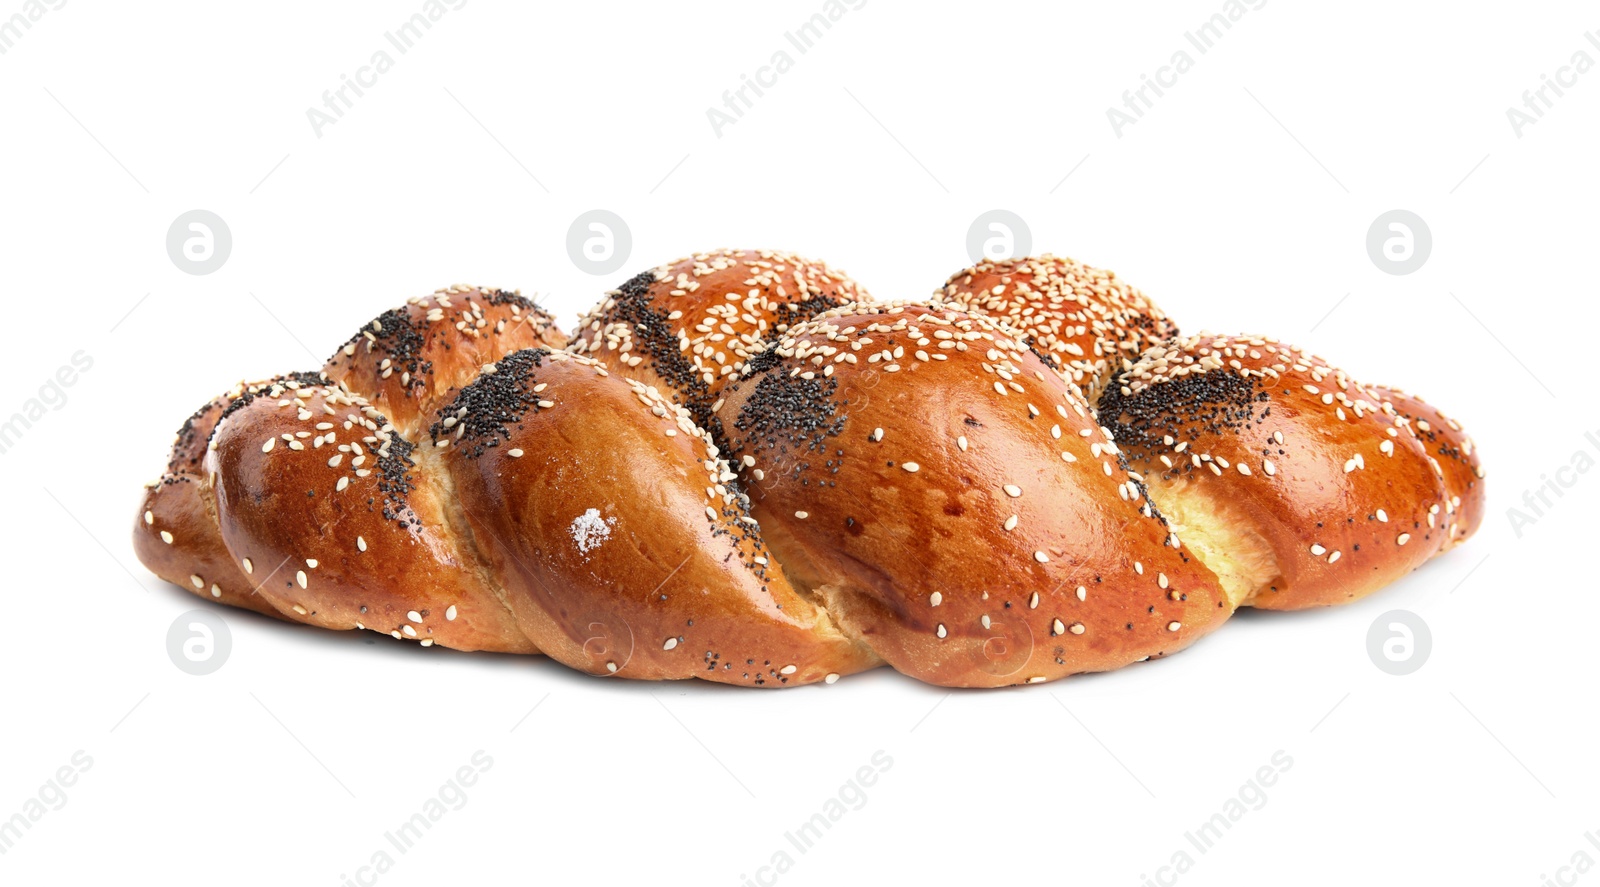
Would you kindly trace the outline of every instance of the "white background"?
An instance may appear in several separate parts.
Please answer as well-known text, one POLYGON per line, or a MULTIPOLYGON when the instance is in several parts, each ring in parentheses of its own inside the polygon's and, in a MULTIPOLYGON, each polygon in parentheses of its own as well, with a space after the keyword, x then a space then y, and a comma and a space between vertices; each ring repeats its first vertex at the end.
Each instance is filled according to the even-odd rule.
POLYGON ((865 3, 802 56, 783 39, 822 3, 464 4, 401 56, 383 39, 422 3, 70 3, 48 12, 0 57, 0 248, 8 330, 0 416, 19 410, 81 348, 94 364, 0 460, 6 563, 0 818, 16 813, 81 748, 94 764, 0 859, 5 884, 98 883, 140 872, 163 884, 340 884, 384 848, 396 861, 377 883, 833 883, 908 882, 1145 884, 1543 883, 1582 850, 1600 860, 1593 706, 1595 500, 1600 478, 1589 472, 1518 536, 1506 512, 1581 451, 1600 459, 1592 370, 1598 72, 1589 72, 1518 138, 1505 111, 1582 48, 1600 17, 1578 2, 1505 7, 1490 17, 1439 4, 1265 2, 1202 56, 1183 38, 1223 4, 865 3), (1467 424, 1489 469, 1490 513, 1478 537, 1378 595, 1344 608, 1292 614, 1243 613, 1185 654, 1120 672, 1004 691, 946 693, 883 670, 825 686, 774 693, 590 679, 541 659, 466 654, 303 628, 227 610, 232 656, 215 675, 190 677, 167 659, 167 627, 201 602, 145 573, 128 546, 140 484, 158 475, 173 431, 195 407, 239 379, 313 367, 360 324, 407 297, 458 281, 522 288, 571 321, 606 289, 660 261, 713 246, 778 247, 829 260, 881 297, 923 296, 965 264, 968 225, 995 207, 1025 218, 1035 246, 1118 270, 1190 331, 1261 332, 1309 346, 1364 380, 1414 389, 1467 424), (569 260, 565 232, 577 214, 598 207, 625 218, 634 246, 623 271, 595 278, 569 260), (1369 260, 1364 239, 1377 214, 1398 207, 1425 218, 1435 245, 1421 271, 1393 277, 1369 260), (1432 627, 1431 658, 1412 676, 1383 674, 1365 652, 1368 626, 1395 607, 1416 612, 1432 627), (195 207, 219 213, 235 241, 227 264, 208 277, 185 274, 166 255, 167 226, 195 207), (480 749, 494 765, 408 854, 383 840, 480 749), (784 840, 881 749, 894 764, 807 854, 784 840), (1294 764, 1207 854, 1185 840, 1281 749, 1294 764), (396 63, 336 124, 315 135, 305 110, 385 47, 396 63), (1105 111, 1184 48, 1195 67, 1118 138, 1105 111), (783 48, 795 65, 719 138, 705 111, 783 48), (788 872, 760 871, 781 850, 794 859, 788 872), (1161 871, 1183 849, 1193 869, 1161 871))

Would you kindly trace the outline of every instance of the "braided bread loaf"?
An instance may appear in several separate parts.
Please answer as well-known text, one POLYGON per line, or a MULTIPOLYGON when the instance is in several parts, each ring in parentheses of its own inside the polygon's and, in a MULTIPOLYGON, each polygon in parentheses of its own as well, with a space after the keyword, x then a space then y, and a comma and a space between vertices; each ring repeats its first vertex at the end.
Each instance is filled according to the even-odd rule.
POLYGON ((980 264, 955 275, 927 302, 873 302, 845 275, 799 257, 767 251, 719 251, 649 270, 608 294, 568 344, 545 311, 513 292, 452 286, 377 317, 317 371, 241 385, 198 410, 181 428, 164 475, 146 489, 133 539, 139 558, 156 574, 208 599, 322 627, 368 629, 459 649, 544 654, 590 674, 780 686, 826 681, 883 664, 944 686, 1002 686, 1112 668, 1180 650, 1245 606, 1285 609, 1343 602, 1374 590, 1470 535, 1483 517, 1482 468, 1458 424, 1398 390, 1362 387, 1316 357, 1261 337, 1183 337, 1152 302, 1108 273, 1052 256, 980 264))

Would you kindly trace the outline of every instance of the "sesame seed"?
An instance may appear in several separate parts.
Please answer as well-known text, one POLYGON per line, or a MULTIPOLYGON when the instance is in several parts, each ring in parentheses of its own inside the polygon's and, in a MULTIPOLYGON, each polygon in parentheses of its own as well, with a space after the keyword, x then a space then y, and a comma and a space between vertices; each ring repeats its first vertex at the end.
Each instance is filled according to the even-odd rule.
POLYGON ((1084 625, 1080 622, 1075 622, 1068 627, 1069 632, 1076 635, 1081 635, 1085 633, 1086 629, 1084 625))
POLYGON ((903 469, 908 472, 914 473, 918 471, 921 466, 915 462, 904 462, 902 465, 903 469))
POLYGON ((423 619, 420 613, 414 609, 407 612, 407 618, 412 622, 417 623, 421 623, 423 619))
POLYGON ((253 561, 247 557, 242 560, 243 569, 247 574, 253 574, 253 561))
POLYGON ((302 569, 296 572, 296 583, 303 589, 308 587, 308 581, 307 574, 302 569))
POLYGON ((1397 538, 1397 544, 1404 546, 1408 542, 1410 538, 1409 534, 1401 533, 1397 538))
POLYGON ((164 531, 160 531, 160 537, 162 538, 163 542, 169 545, 173 544, 174 538, 172 534, 168 531, 162 530, 164 531))
POLYGON ((958 447, 964 452, 968 451, 969 444, 967 438, 964 436, 958 436, 958 447))
POLYGON ((456 605, 450 605, 445 612, 445 617, 447 621, 453 621, 456 619, 458 611, 456 605))
POLYGON ((1049 556, 1043 551, 1035 551, 1034 556, 1035 560, 1042 564, 1043 563, 1049 563, 1049 556))
POLYGON ((215 598, 220 598, 222 594, 222 591, 218 585, 212 584, 210 588, 211 595, 215 598))
POLYGON ((826 684, 833 684, 839 679, 840 675, 836 673, 829 673, 824 680, 826 684))
POLYGON ((678 642, 677 637, 672 637, 666 639, 663 645, 663 650, 672 650, 677 646, 678 642))
POLYGON ((153 524, 154 517, 152 511, 146 510, 143 516, 144 521, 147 526, 153 524))
POLYGON ((808 516, 808 512, 804 511, 796 511, 794 514, 797 519, 806 519, 808 516))
POLYGON ((787 675, 794 674, 797 670, 797 665, 790 664, 780 669, 780 674, 787 675))
POLYGON ((1180 622, 1176 621, 1168 622, 1167 630, 1171 632, 1176 632, 1182 627, 1180 622))
POLYGON ((1082 601, 1086 600, 1087 587, 1079 585, 1076 590, 1076 596, 1078 600, 1082 601))
POLYGON ((1014 498, 1020 497, 1023 494, 1021 489, 1018 485, 1006 484, 1003 488, 1008 495, 1014 498))
POLYGON ((195 574, 191 574, 190 580, 196 589, 200 589, 204 588, 205 584, 201 577, 195 574))
POLYGON ((940 623, 937 627, 936 632, 936 636, 942 639, 948 635, 944 624, 940 623))
POLYGON ((367 544, 364 539, 364 537, 358 536, 357 541, 357 547, 359 551, 365 552, 367 549, 367 544))
POLYGON ((1003 528, 1007 531, 1013 530, 1018 525, 1018 516, 1014 514, 1007 518, 1003 524, 1003 528))
POLYGON ((935 591, 930 594, 929 599, 930 606, 937 607, 942 603, 942 593, 935 591))
POLYGON ((1065 624, 1058 618, 1053 621, 1052 632, 1052 636, 1064 634, 1066 630, 1065 624))
POLYGON ((519 448, 514 448, 509 450, 507 454, 512 458, 520 458, 525 452, 519 448))
POLYGON ((1034 591, 1030 597, 1029 605, 1030 609, 1037 608, 1039 601, 1039 593, 1034 591))

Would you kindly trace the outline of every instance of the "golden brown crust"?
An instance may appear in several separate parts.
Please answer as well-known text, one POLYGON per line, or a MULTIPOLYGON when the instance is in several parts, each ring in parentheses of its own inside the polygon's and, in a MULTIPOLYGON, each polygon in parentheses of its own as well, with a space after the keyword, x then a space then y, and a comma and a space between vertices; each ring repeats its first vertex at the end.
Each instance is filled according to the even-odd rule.
POLYGON ((206 448, 217 419, 244 387, 240 387, 201 406, 179 429, 166 470, 158 480, 147 485, 136 518, 133 541, 136 557, 158 576, 202 598, 282 618, 277 609, 255 592, 255 584, 241 571, 224 546, 214 515, 210 486, 203 467, 206 448))
POLYGON ((775 250, 723 250, 701 253, 642 272, 605 296, 596 309, 580 321, 569 350, 599 359, 622 376, 658 389, 664 396, 689 409, 694 420, 722 442, 722 429, 713 408, 759 341, 837 305, 870 297, 848 276, 821 263, 775 250))
POLYGON ((455 496, 426 462, 433 454, 420 449, 361 396, 309 374, 244 393, 217 424, 206 466, 216 478, 216 510, 223 540, 238 567, 260 587, 258 593, 288 618, 329 629, 370 629, 455 649, 531 653, 538 650, 519 630, 470 550, 470 537, 449 519, 455 496))
POLYGON ((735 477, 688 414, 640 383, 623 380, 587 357, 539 349, 511 355, 472 384, 442 414, 457 423, 433 428, 472 530, 503 583, 522 630, 553 658, 588 673, 651 680, 698 678, 741 685, 776 687, 817 682, 880 664, 868 648, 839 634, 825 613, 797 595, 770 559, 738 491, 728 486, 735 477))
POLYGON ((958 307, 988 314, 1025 336, 1027 343, 1080 388, 1092 404, 1110 377, 1155 342, 1177 335, 1179 330, 1147 296, 1118 278, 1113 272, 1088 266, 1074 259, 1046 255, 983 262, 953 274, 934 296, 958 307))
POLYGON ((1446 537, 1441 553, 1474 534, 1482 522, 1486 506, 1485 473, 1475 444, 1459 423, 1420 398, 1392 387, 1374 386, 1369 390, 1393 407, 1396 413, 1406 420, 1404 431, 1416 437, 1433 463, 1450 497, 1452 508, 1445 514, 1443 527, 1446 537))
POLYGON ((1107 669, 1182 649, 1232 613, 1212 573, 1180 547, 1076 389, 1056 374, 1009 331, 983 315, 915 304, 847 305, 794 328, 754 361, 724 404, 734 454, 745 466, 754 510, 785 569, 826 604, 848 633, 861 635, 892 666, 921 680, 948 686, 1001 686, 1107 669))
POLYGON ((1266 338, 1206 336, 1164 340, 1132 362, 1121 355, 1170 323, 1150 303, 1104 273, 1049 257, 970 269, 940 295, 970 303, 847 303, 801 323, 797 317, 856 290, 842 275, 784 254, 722 252, 653 270, 610 295, 568 351, 548 315, 514 293, 453 286, 378 317, 319 370, 242 386, 200 408, 181 429, 163 478, 148 487, 135 526, 134 549, 152 571, 204 598, 322 627, 367 629, 464 650, 541 653, 591 674, 653 680, 692 678, 771 688, 827 681, 886 662, 917 679, 946 686, 985 687, 1055 679, 1176 652, 1226 620, 1237 605, 1290 609, 1346 601, 1379 587, 1471 534, 1482 521, 1484 484, 1476 450, 1455 421, 1398 389, 1365 388, 1314 356, 1266 338), (1112 359, 1124 366, 1094 411, 1079 385, 1095 391, 1112 359))
POLYGON ((475 379, 481 366, 520 349, 539 346, 559 347, 566 341, 550 314, 519 293, 489 288, 458 285, 409 299, 406 304, 375 317, 328 359, 323 370, 328 377, 370 397, 373 406, 392 418, 398 427, 409 429, 430 420, 433 413, 453 396, 453 391, 475 379))
POLYGON ((1170 512, 1194 515, 1226 542, 1217 556, 1235 557, 1255 539, 1266 545, 1246 587, 1233 591, 1243 604, 1270 609, 1292 609, 1349 602, 1395 580, 1434 555, 1451 539, 1457 505, 1409 419, 1380 395, 1308 352, 1266 337, 1203 335, 1169 341, 1148 351, 1107 390, 1100 403, 1101 419, 1114 430, 1129 459, 1147 477, 1157 504, 1170 512))
POLYGON ((524 347, 565 342, 549 314, 515 292, 455 285, 408 301, 365 326, 327 362, 326 374, 300 373, 239 387, 203 407, 181 428, 166 474, 146 491, 135 526, 134 550, 151 571, 203 597, 295 621, 336 628, 367 627, 411 639, 469 649, 532 653, 538 650, 511 622, 469 544, 451 525, 454 496, 431 472, 419 472, 405 502, 415 524, 371 519, 393 505, 376 506, 363 517, 339 517, 367 487, 383 486, 372 466, 384 439, 406 444, 409 430, 431 421, 434 409, 478 373, 482 363, 524 347), (393 423, 341 381, 357 385, 401 417, 393 423), (336 421, 325 409, 345 409, 336 421), (334 491, 342 469, 346 487, 334 491), (335 539, 334 524, 350 532, 335 539), (337 454, 343 469, 326 464, 337 454), (337 491, 340 502, 318 496, 337 491), (419 624, 409 614, 430 614, 419 624))

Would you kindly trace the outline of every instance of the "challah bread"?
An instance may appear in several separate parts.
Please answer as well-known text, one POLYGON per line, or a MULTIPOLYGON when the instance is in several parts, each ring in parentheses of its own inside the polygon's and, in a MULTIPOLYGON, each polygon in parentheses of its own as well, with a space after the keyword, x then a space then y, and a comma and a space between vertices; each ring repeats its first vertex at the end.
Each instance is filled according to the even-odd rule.
POLYGON ((1450 498, 1451 507, 1446 511, 1444 528, 1446 537, 1440 548, 1440 552, 1450 549, 1476 532, 1484 517, 1486 497, 1483 487, 1484 474, 1475 445, 1460 424, 1421 399, 1391 387, 1375 386, 1368 390, 1383 401, 1386 413, 1391 406, 1395 415, 1404 420, 1404 429, 1418 440, 1436 468, 1450 498))
POLYGON ((327 360, 323 369, 328 378, 370 396, 370 404, 401 427, 412 428, 431 419, 434 412, 459 388, 478 376, 479 368, 519 349, 534 347, 562 348, 567 341, 549 313, 516 292, 460 285, 408 300, 404 306, 383 313, 366 325, 327 360))
MULTIPOLYGON (((256 437, 254 447, 265 448, 267 436, 286 435, 273 443, 285 453, 331 445, 324 460, 338 456, 349 475, 344 483, 389 484, 390 480, 364 481, 376 468, 359 464, 377 458, 395 427, 362 396, 328 378, 349 379, 410 428, 422 421, 454 387, 474 378, 482 364, 519 348, 565 340, 548 313, 518 293, 456 284, 413 300, 370 321, 329 359, 323 373, 300 373, 234 389, 196 412, 180 430, 166 473, 147 487, 133 538, 137 555, 155 573, 199 595, 276 616, 330 627, 385 626, 384 631, 425 640, 406 614, 434 609, 423 599, 375 613, 376 600, 350 603, 341 596, 323 597, 331 588, 295 589, 298 573, 317 569, 303 562, 316 556, 292 546, 278 554, 280 537, 297 539, 322 533, 315 486, 292 491, 281 487, 279 469, 274 465, 255 478, 254 495, 279 494, 272 509, 250 508, 249 516, 267 536, 258 558, 230 551, 222 535, 219 491, 205 457, 222 441, 214 428, 225 413, 245 409, 261 395, 304 424, 256 437), (326 397, 345 401, 347 417, 335 421, 326 397), (295 397, 319 392, 315 413, 295 397), (279 527, 268 511, 282 510, 279 527)), ((416 569, 422 576, 440 576, 441 588, 490 594, 458 574, 463 558, 450 552, 449 536, 443 546, 399 544, 401 570, 359 579, 387 594, 385 581, 416 569)), ((451 627, 452 646, 531 653, 534 647, 516 631, 473 632, 466 623, 451 627)), ((357 533, 349 541, 363 545, 378 544, 383 532, 357 533)), ((433 502, 427 487, 413 501, 433 502)))
POLYGON ((1105 273, 1052 257, 982 265, 959 275, 930 303, 848 301, 862 293, 841 274, 782 253, 722 251, 653 270, 608 295, 566 351, 549 315, 513 292, 452 286, 377 317, 318 370, 238 386, 185 421, 161 479, 147 488, 135 526, 134 550, 151 571, 203 598, 325 628, 370 630, 455 649, 539 653, 591 674, 644 679, 698 678, 764 688, 829 681, 885 662, 925 682, 983 688, 1051 679, 1172 653, 1219 625, 1239 606, 1287 609, 1343 602, 1375 589, 1471 534, 1483 520, 1483 469, 1460 424, 1397 388, 1365 388, 1307 352, 1260 337, 1180 337, 1158 308, 1105 273))
POLYGON ((250 386, 241 385, 201 407, 182 425, 173 444, 167 467, 158 480, 147 485, 138 510, 133 541, 136 556, 152 573, 203 598, 281 618, 277 609, 254 592, 255 585, 227 550, 219 533, 210 484, 203 465, 214 426, 225 409, 250 386))
POLYGON ((557 335, 538 306, 499 291, 452 288, 382 315, 336 353, 324 372, 295 374, 238 389, 202 409, 179 436, 166 479, 150 488, 134 542, 141 559, 164 577, 222 601, 324 628, 377 630, 401 639, 465 650, 546 653, 576 669, 646 679, 697 678, 769 687, 821 681, 882 664, 870 649, 838 633, 827 614, 797 595, 767 555, 726 463, 684 410, 584 356, 518 345, 557 335))
POLYGON ((1211 571, 1184 550, 1076 389, 1056 374, 1012 332, 984 315, 916 303, 849 304, 794 327, 753 358, 723 406, 734 455, 745 465, 753 509, 779 562, 800 587, 819 599, 847 633, 861 638, 895 669, 944 686, 991 687, 1109 669, 1181 649, 1219 624, 1233 611, 1211 571))
POLYGON ((1111 375, 1154 343, 1178 334, 1178 329, 1153 302, 1112 273, 1071 259, 1047 255, 986 261, 953 274, 934 296, 963 309, 990 314, 1026 337, 1026 343, 1082 390, 1093 404, 1111 375))
POLYGON ((365 398, 319 374, 307 372, 244 391, 219 419, 204 465, 222 540, 257 594, 286 618, 329 629, 369 628, 402 638, 467 650, 531 653, 538 649, 520 632, 498 593, 497 581, 482 569, 459 517, 459 501, 428 442, 409 429, 394 424, 365 398))
POLYGON ((605 361, 615 369, 688 409, 695 422, 709 431, 720 446, 725 440, 715 408, 728 381, 735 377, 758 342, 841 303, 869 298, 853 280, 829 266, 788 253, 768 250, 715 250, 667 263, 641 273, 609 293, 593 311, 581 320, 570 344, 571 350, 605 361))
POLYGON ((547 654, 576 670, 652 680, 698 677, 725 683, 760 686, 813 683, 880 664, 870 648, 840 634, 827 613, 796 593, 766 549, 727 464, 688 413, 639 383, 626 381, 585 356, 535 349, 512 354, 465 388, 440 415, 458 420, 453 431, 436 422, 423 446, 441 454, 435 469, 451 478, 465 523, 454 531, 476 540, 488 573, 498 578, 519 627, 547 654))
POLYGON ((1482 511, 1482 473, 1460 428, 1418 402, 1365 387, 1314 355, 1268 337, 1202 335, 1169 340, 1147 351, 1109 387, 1100 401, 1099 414, 1191 550, 1216 571, 1235 604, 1271 609, 1294 609, 1353 601, 1399 578, 1475 528, 1482 511), (1437 449, 1452 465, 1448 474, 1429 448, 1437 449))

